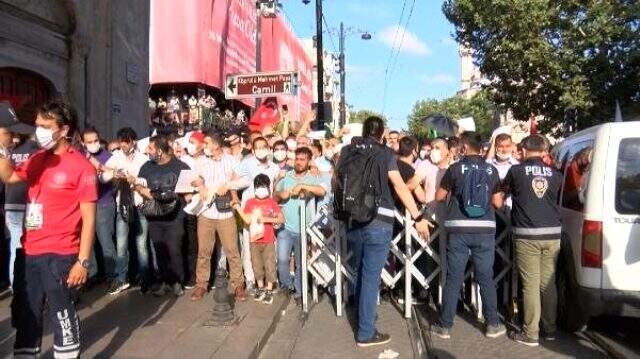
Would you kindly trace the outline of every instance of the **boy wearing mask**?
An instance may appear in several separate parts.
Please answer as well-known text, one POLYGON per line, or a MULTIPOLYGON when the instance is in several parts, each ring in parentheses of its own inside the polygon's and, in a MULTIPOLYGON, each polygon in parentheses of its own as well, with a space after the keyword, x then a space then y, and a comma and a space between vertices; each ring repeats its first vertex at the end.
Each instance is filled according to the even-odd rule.
POLYGON ((273 288, 277 281, 276 272, 276 264, 275 235, 274 225, 280 225, 284 223, 284 217, 281 209, 277 203, 271 196, 271 181, 267 175, 261 174, 254 179, 255 197, 248 200, 242 210, 238 202, 234 203, 233 207, 249 227, 251 260, 257 287, 254 296, 254 301, 261 301, 266 304, 273 304, 273 288))

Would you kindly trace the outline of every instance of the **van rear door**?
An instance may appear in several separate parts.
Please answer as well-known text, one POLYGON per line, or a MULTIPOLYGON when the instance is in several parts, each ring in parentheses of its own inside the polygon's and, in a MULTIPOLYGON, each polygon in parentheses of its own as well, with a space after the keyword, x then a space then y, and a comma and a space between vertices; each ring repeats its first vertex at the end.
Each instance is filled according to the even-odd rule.
POLYGON ((640 122, 631 122, 614 125, 611 129, 606 169, 604 205, 602 228, 603 269, 602 288, 633 291, 640 291, 640 137, 627 137, 631 134, 640 134, 640 122))

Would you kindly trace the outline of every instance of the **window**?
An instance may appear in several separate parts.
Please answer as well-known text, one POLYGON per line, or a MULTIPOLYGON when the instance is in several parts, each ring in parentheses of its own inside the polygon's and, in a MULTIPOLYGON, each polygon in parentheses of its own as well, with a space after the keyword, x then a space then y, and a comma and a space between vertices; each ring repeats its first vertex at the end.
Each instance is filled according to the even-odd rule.
POLYGON ((615 207, 617 212, 621 214, 640 214, 640 138, 628 138, 622 140, 620 143, 617 163, 615 197, 615 207))
POLYGON ((565 172, 562 194, 562 207, 581 212, 584 210, 584 198, 580 198, 586 187, 586 183, 590 162, 590 155, 593 144, 593 140, 589 140, 577 143, 570 147, 563 158, 563 165, 565 172))

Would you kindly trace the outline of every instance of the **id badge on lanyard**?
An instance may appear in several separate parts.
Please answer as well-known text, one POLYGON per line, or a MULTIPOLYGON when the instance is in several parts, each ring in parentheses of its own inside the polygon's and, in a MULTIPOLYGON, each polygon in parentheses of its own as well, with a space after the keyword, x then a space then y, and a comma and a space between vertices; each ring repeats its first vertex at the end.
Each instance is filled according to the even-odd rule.
POLYGON ((34 202, 27 204, 25 215, 25 226, 26 230, 37 230, 42 228, 43 224, 43 205, 39 203, 34 202))
POLYGON ((38 188, 37 194, 31 202, 27 204, 25 214, 25 222, 24 220, 26 230, 37 230, 42 228, 44 220, 43 209, 43 205, 37 202, 40 192, 38 188))

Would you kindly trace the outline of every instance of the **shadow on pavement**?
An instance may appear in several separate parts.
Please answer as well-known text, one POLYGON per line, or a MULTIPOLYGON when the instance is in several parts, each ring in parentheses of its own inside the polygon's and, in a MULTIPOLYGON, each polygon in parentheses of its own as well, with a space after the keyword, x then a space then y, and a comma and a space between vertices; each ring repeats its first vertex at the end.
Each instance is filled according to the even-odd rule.
MULTIPOLYGON (((150 294, 143 295, 137 290, 130 290, 113 299, 102 308, 87 317, 81 317, 81 331, 83 352, 85 352, 95 344, 102 340, 115 330, 109 343, 99 352, 91 355, 97 358, 112 358, 118 351, 131 337, 136 330, 140 328, 154 325, 163 317, 178 300, 175 296, 169 295, 159 298, 154 297, 150 294)), ((50 348, 42 357, 46 358, 53 357, 52 348, 50 348)), ((81 307, 92 306, 92 301, 83 300, 81 307)), ((158 344, 162 343, 160 337, 158 344)))
MULTIPOLYGON (((531 356, 536 357, 545 356, 576 358, 605 358, 606 356, 589 341, 584 337, 571 333, 559 332, 555 341, 541 341, 539 347, 531 348, 515 342, 505 336, 495 339, 489 339, 484 336, 484 325, 477 319, 473 313, 466 311, 458 311, 455 324, 452 333, 452 339, 444 340, 426 333, 430 343, 429 354, 431 358, 459 358, 467 356, 472 353, 479 358, 510 358, 531 356)), ((418 308, 430 324, 438 322, 438 312, 434 306, 422 306, 418 308)), ((508 331, 513 331, 515 327, 507 322, 508 331)))

